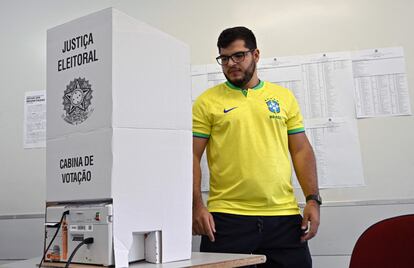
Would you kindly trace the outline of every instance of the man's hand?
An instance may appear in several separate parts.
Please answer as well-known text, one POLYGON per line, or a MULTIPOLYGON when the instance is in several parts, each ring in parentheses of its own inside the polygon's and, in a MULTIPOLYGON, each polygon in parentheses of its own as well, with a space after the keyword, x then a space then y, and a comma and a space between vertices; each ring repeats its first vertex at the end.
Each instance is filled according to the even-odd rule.
POLYGON ((313 238, 317 233, 320 222, 320 207, 318 203, 316 203, 316 201, 311 200, 307 202, 303 212, 303 219, 301 228, 304 233, 305 234, 301 237, 301 241, 304 242, 313 238), (309 224, 310 221, 310 226, 309 231, 305 232, 308 228, 309 224))
POLYGON ((214 242, 215 240, 214 233, 216 233, 214 220, 212 215, 203 204, 193 208, 193 225, 192 229, 193 235, 206 235, 209 237, 210 241, 214 242))

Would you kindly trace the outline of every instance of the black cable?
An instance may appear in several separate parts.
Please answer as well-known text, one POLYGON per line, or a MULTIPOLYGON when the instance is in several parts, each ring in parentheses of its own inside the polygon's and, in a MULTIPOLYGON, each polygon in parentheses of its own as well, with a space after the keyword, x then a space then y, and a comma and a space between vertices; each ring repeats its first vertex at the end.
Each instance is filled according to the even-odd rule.
POLYGON ((57 235, 59 231, 63 221, 65 217, 65 216, 69 214, 69 210, 65 211, 64 211, 60 220, 57 226, 57 230, 54 235, 45 251, 42 257, 41 261, 39 265, 39 268, 41 268, 41 266, 50 247, 57 235))
POLYGON ((68 268, 71 262, 77 251, 82 245, 87 244, 92 244, 94 242, 94 238, 93 237, 89 237, 85 239, 80 243, 79 243, 73 251, 68 260, 66 263, 65 268, 68 268))

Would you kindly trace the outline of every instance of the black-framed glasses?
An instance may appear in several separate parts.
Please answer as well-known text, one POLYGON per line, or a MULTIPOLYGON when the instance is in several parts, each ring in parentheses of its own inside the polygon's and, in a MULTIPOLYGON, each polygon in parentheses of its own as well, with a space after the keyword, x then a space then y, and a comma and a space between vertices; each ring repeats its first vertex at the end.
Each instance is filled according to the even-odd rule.
POLYGON ((216 56, 216 61, 217 61, 219 65, 227 65, 230 59, 235 63, 239 63, 243 61, 244 61, 246 54, 254 51, 256 49, 252 49, 252 50, 236 52, 229 56, 221 55, 217 57, 216 56))

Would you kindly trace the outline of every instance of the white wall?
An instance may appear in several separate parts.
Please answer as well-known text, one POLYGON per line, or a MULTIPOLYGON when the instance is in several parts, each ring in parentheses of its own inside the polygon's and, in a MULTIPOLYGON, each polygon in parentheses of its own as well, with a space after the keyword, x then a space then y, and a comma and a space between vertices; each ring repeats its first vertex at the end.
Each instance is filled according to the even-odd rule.
MULTIPOLYGON (((289 1, 275 0, 262 1, 230 0, 223 1, 217 0, 204 1, 198 0, 120 0, 116 1, 102 0, 41 0, 37 1, 9 0, 0 0, 0 183, 0 217, 0 224, 5 224, 7 216, 43 213, 45 194, 45 149, 23 150, 23 102, 24 92, 45 89, 46 29, 86 14, 111 6, 115 7, 190 44, 193 64, 213 63, 217 52, 215 44, 219 33, 225 28, 237 25, 244 25, 252 29, 256 34, 262 57, 285 56, 330 51, 354 50, 378 47, 403 46, 405 50, 409 85, 412 104, 414 97, 414 37, 412 33, 414 1, 408 0, 293 0, 289 1)), ((366 187, 322 190, 325 201, 352 201, 410 199, 414 198, 414 158, 410 156, 414 146, 414 117, 379 118, 359 120, 358 124, 366 183, 366 187)), ((340 228, 333 223, 337 218, 323 215, 320 235, 312 245, 312 253, 319 252, 316 258, 322 267, 333 267, 326 264, 333 258, 338 262, 337 256, 317 242, 328 238, 336 232, 347 232, 347 228, 340 228)), ((0 251, 9 246, 4 238, 9 230, 2 228, 0 232, 0 251)), ((390 206, 379 207, 383 216, 398 210, 390 206)), ((358 206, 352 206, 349 211, 335 207, 328 210, 350 212, 357 211, 358 206)), ((357 219, 362 226, 369 217, 363 212, 357 219)), ((142 53, 156 53, 156 51, 146 51, 142 53)), ((406 205, 396 204, 400 208, 406 205)))

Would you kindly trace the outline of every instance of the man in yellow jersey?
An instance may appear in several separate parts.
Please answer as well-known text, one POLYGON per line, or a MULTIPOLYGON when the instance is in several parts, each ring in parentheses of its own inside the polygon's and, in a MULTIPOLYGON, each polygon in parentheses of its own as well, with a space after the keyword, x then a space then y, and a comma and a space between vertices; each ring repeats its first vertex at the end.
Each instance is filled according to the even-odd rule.
POLYGON ((319 224, 321 199, 319 195, 314 153, 305 133, 299 106, 294 96, 288 89, 259 79, 256 68, 260 55, 253 32, 245 27, 236 27, 223 30, 218 39, 219 55, 216 59, 221 66, 227 81, 207 90, 197 98, 193 106, 193 233, 202 235, 201 250, 207 252, 249 253, 266 255, 267 261, 264 267, 311 267, 312 263, 307 241, 316 235, 319 224), (207 208, 203 204, 200 187, 201 181, 200 159, 206 147, 210 176, 210 189, 207 208), (300 184, 307 201, 302 218, 295 198, 291 181, 291 166, 290 155, 300 184))

